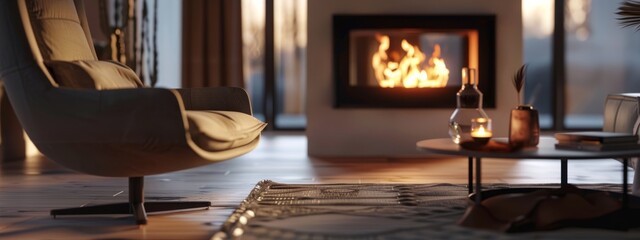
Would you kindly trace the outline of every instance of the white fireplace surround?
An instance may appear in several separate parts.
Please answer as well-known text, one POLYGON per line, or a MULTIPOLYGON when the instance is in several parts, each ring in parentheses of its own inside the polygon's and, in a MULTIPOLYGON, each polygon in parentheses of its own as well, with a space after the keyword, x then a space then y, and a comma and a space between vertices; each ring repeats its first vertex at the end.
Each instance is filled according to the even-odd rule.
POLYGON ((333 109, 334 82, 332 65, 332 15, 337 14, 391 14, 424 15, 496 14, 496 109, 484 109, 493 120, 495 136, 506 136, 510 109, 516 107, 516 95, 511 82, 512 75, 522 64, 522 38, 521 1, 491 0, 343 0, 308 0, 307 100, 307 120, 308 154, 314 157, 416 157, 425 155, 416 150, 415 142, 422 139, 448 137, 447 128, 448 118, 454 109, 333 109))

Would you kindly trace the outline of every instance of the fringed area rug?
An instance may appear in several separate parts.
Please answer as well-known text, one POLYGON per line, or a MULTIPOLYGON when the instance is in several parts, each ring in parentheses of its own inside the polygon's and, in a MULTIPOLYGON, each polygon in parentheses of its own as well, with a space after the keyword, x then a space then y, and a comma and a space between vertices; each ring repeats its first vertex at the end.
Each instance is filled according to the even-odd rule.
MULTIPOLYGON (((619 231, 578 228, 566 228, 552 231, 519 233, 504 233, 460 227, 456 223, 463 215, 469 203, 466 185, 442 184, 282 184, 266 180, 257 184, 248 196, 232 214, 212 239, 377 239, 607 239, 640 239, 640 230, 619 231)), ((558 185, 525 185, 487 184, 485 189, 500 189, 517 187, 548 188, 558 187, 558 185)), ((593 185, 580 185, 580 188, 619 192, 621 188, 616 184, 597 184, 593 185)))

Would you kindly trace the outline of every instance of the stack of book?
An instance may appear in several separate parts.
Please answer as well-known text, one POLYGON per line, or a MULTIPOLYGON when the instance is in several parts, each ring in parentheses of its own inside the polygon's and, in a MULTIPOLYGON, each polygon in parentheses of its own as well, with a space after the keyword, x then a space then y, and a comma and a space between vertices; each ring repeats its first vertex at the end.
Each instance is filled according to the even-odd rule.
POLYGON ((640 149, 640 145, 638 143, 638 136, 628 133, 605 132, 595 131, 589 131, 585 132, 576 132, 556 133, 555 137, 558 142, 555 146, 558 149, 580 150, 593 151, 629 150, 634 149, 640 149))

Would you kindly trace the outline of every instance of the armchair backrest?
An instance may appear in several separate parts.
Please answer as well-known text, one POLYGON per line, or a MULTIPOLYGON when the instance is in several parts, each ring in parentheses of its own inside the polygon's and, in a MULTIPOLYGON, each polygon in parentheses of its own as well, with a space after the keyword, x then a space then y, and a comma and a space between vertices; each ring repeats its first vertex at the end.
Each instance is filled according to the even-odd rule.
MULTIPOLYGON (((42 103, 48 102, 43 97, 47 91, 56 85, 43 63, 44 59, 37 43, 35 35, 30 26, 31 19, 27 11, 27 2, 23 0, 5 0, 0 2, 0 37, 0 72, 0 80, 4 86, 9 99, 21 124, 28 133, 36 131, 39 132, 48 130, 44 126, 40 126, 38 119, 35 115, 43 109, 42 103)), ((31 136, 33 141, 38 136, 31 136)))
POLYGON ((84 3, 80 0, 7 0, 0 3, 0 9, 3 23, 0 27, 0 36, 4 36, 0 40, 0 77, 20 69, 37 67, 36 71, 40 72, 46 79, 48 83, 54 86, 58 85, 45 65, 45 61, 97 60, 84 10, 84 3))
POLYGON ((84 0, 19 0, 19 6, 25 32, 35 59, 38 64, 53 85, 74 88, 102 89, 133 88, 144 86, 136 74, 129 68, 116 62, 98 61, 94 48, 84 9, 84 0))
POLYGON ((106 89, 138 87, 143 85, 130 69, 113 63, 97 61, 86 19, 82 0, 0 0, 0 80, 3 84, 12 105, 20 122, 38 148, 38 142, 55 140, 59 135, 54 132, 60 128, 65 116, 80 118, 88 112, 79 112, 73 105, 97 105, 97 94, 69 91, 59 91, 58 87, 106 89), (104 82, 94 85, 74 82, 78 79, 96 80, 96 75, 102 76, 99 80, 104 82), (114 77, 123 77, 125 81, 114 81, 114 77), (67 83, 62 76, 67 76, 67 83), (67 97, 74 94, 74 98, 67 97))

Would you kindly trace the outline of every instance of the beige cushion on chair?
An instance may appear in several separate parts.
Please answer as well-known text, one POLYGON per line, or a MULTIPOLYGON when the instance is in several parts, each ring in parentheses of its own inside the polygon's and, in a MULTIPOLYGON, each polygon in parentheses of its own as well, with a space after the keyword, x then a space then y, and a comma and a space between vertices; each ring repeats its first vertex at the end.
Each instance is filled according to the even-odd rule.
POLYGON ((58 0, 54 1, 48 0, 34 0, 29 3, 32 13, 32 22, 33 32, 38 40, 37 42, 44 60, 85 60, 96 59, 91 42, 83 27, 83 23, 78 15, 78 10, 73 0, 58 0))
POLYGON ((115 62, 108 61, 88 60, 78 60, 76 61, 46 61, 45 64, 49 69, 57 83, 62 87, 79 88, 103 90, 106 89, 131 88, 135 88, 143 86, 136 73, 127 67, 115 62))
POLYGON ((257 138, 266 125, 266 123, 262 122, 250 115, 239 112, 227 111, 197 111, 187 110, 186 113, 189 124, 189 132, 194 142, 201 148, 208 151, 220 151, 227 150, 249 144, 257 138))

